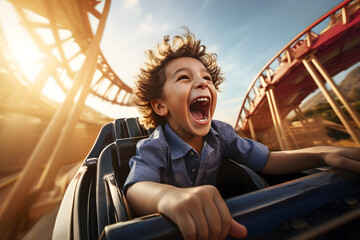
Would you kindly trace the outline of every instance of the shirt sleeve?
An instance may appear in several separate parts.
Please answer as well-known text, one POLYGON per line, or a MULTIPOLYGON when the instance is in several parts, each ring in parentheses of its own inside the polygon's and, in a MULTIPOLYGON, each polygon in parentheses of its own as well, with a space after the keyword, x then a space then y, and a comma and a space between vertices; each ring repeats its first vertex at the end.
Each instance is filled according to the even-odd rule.
POLYGON ((136 147, 136 155, 131 158, 129 162, 130 170, 129 174, 125 182, 123 189, 126 194, 128 187, 137 182, 143 181, 147 181, 160 182, 161 176, 161 170, 166 168, 166 164, 165 151, 162 147, 158 139, 149 138, 139 141, 136 147))
POLYGON ((232 126, 224 122, 218 121, 215 123, 223 149, 223 156, 231 159, 241 164, 245 165, 255 171, 261 171, 265 166, 267 162, 268 158, 269 151, 267 146, 259 142, 253 140, 240 137, 235 131, 232 126))

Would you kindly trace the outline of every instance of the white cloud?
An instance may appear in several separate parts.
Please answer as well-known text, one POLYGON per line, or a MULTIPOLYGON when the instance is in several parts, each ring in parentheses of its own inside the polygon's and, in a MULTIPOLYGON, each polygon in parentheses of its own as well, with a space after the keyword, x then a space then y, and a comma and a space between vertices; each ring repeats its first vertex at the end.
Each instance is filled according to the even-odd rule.
POLYGON ((228 123, 233 126, 234 126, 238 116, 239 109, 235 108, 227 108, 223 109, 221 108, 217 108, 215 113, 214 115, 214 119, 223 121, 228 123))
POLYGON ((128 10, 134 8, 138 6, 138 0, 125 0, 124 5, 125 9, 128 10))
POLYGON ((228 61, 228 62, 223 64, 221 63, 220 62, 222 69, 222 70, 226 75, 230 75, 234 70, 239 69, 238 65, 233 60, 232 62, 228 61))
POLYGON ((211 46, 207 48, 207 52, 212 53, 218 53, 219 51, 218 52, 219 48, 218 45, 213 44, 212 46, 211 44, 211 46))
POLYGON ((169 24, 165 22, 161 24, 160 30, 163 32, 164 32, 168 31, 169 27, 169 24))
POLYGON ((170 28, 170 27, 169 23, 165 22, 158 24, 157 22, 153 20, 153 16, 151 15, 147 15, 145 20, 139 24, 138 28, 139 32, 139 34, 148 35, 160 34, 164 32, 167 32, 170 28))
POLYGON ((224 93, 219 93, 218 96, 218 101, 216 109, 214 116, 214 119, 220 120, 228 123, 233 126, 235 123, 243 100, 243 96, 235 95, 233 95, 233 98, 227 98, 228 95, 224 95, 224 93))
POLYGON ((122 10, 124 15, 128 17, 135 16, 137 17, 142 15, 142 10, 141 5, 140 5, 138 0, 127 0, 123 2, 122 3, 122 10))
POLYGON ((242 103, 243 99, 244 101, 244 96, 241 96, 241 97, 230 99, 222 103, 224 105, 232 104, 237 103, 242 103))
POLYGON ((147 35, 151 34, 155 31, 153 22, 152 21, 152 15, 149 15, 147 16, 145 21, 139 24, 139 31, 143 34, 147 35))

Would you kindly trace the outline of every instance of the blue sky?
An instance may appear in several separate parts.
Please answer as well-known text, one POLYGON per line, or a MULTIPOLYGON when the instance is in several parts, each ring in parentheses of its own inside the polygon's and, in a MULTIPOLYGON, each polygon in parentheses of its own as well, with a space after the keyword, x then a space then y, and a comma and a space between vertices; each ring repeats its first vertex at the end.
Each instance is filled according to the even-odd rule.
POLYGON ((206 1, 194 0, 177 1, 173 0, 164 1, 160 0, 130 0, 126 1, 112 1, 110 13, 101 46, 102 51, 117 74, 130 85, 144 59, 144 50, 154 48, 164 35, 172 36, 183 33, 182 26, 187 26, 207 46, 209 50, 218 54, 218 61, 224 73, 226 80, 221 86, 215 118, 223 120, 234 125, 243 99, 250 83, 261 68, 285 45, 299 33, 321 16, 342 1, 336 0, 304 0, 300 1, 294 0, 210 0, 206 1))
MULTIPOLYGON (((218 62, 222 69, 226 80, 221 86, 222 91, 218 96, 218 103, 214 118, 223 120, 234 126, 243 99, 250 84, 255 76, 271 58, 299 33, 321 16, 340 3, 341 0, 194 0, 112 0, 110 11, 101 45, 101 49, 108 62, 117 75, 131 86, 139 68, 143 63, 145 50, 152 48, 166 35, 175 36, 183 33, 182 26, 186 26, 206 45, 208 50, 218 54, 218 62)), ((0 0, 0 21, 6 36, 13 46, 13 50, 19 52, 19 60, 25 61, 35 55, 34 48, 24 42, 29 40, 19 35, 17 29, 21 26, 13 12, 13 7, 6 0, 0 0)), ((86 102, 111 117, 125 117, 138 115, 136 109, 105 104, 96 100, 86 102)), ((32 65, 25 63, 29 70, 35 77, 36 73, 32 65)), ((100 10, 104 3, 100 3, 98 7, 100 10)), ((55 95, 52 91, 50 95, 55 95)))

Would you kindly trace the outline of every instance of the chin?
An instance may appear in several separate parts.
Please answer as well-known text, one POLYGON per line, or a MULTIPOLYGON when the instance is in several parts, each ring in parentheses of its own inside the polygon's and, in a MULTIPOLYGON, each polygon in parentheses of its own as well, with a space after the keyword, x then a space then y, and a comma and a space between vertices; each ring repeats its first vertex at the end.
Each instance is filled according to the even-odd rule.
POLYGON ((206 125, 206 129, 204 126, 204 129, 199 130, 195 130, 196 134, 194 135, 203 137, 205 136, 209 133, 211 125, 210 123, 207 127, 206 125))

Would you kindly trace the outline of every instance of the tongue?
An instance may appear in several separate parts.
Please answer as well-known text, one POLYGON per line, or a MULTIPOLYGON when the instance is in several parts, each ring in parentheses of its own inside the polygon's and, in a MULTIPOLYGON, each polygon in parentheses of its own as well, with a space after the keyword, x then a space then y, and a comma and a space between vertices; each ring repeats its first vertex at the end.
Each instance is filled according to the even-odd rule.
POLYGON ((191 111, 191 113, 192 115, 195 120, 199 120, 204 119, 204 115, 202 111, 198 110, 196 111, 191 111))
POLYGON ((204 106, 200 103, 197 102, 197 103, 192 104, 190 107, 190 111, 192 115, 195 120, 201 120, 205 118, 206 116, 204 114, 203 110, 204 106))

